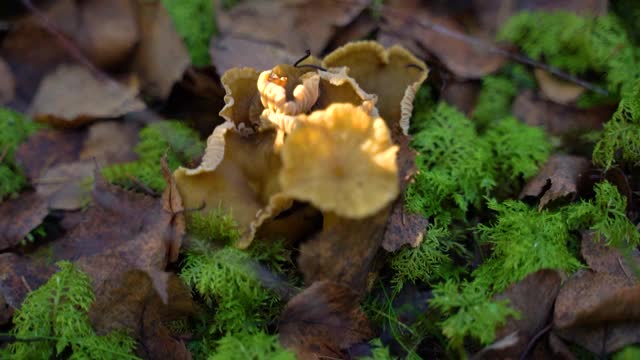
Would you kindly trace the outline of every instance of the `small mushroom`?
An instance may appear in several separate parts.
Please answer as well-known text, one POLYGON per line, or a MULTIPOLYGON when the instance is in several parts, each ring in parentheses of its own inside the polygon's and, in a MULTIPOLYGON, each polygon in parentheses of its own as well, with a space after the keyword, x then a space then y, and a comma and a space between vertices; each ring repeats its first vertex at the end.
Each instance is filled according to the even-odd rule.
POLYGON ((352 42, 335 50, 324 58, 323 66, 328 68, 345 66, 349 68, 348 74, 368 93, 378 95, 377 108, 393 132, 395 127, 399 127, 406 136, 408 132, 415 94, 428 74, 428 69, 424 62, 415 57, 406 49, 398 45, 386 49, 378 43, 373 41, 352 42))
POLYGON ((264 108, 260 100, 260 95, 255 87, 259 77, 259 73, 255 69, 249 68, 233 68, 224 73, 221 78, 221 82, 225 90, 226 94, 224 98, 225 105, 220 112, 219 115, 228 121, 234 124, 239 131, 245 134, 251 134, 260 124, 260 116, 264 108))
POLYGON ((397 146, 392 143, 389 130, 383 119, 371 116, 364 110, 351 104, 333 104, 324 110, 318 110, 307 116, 302 115, 295 130, 288 135, 281 150, 282 166, 279 178, 283 193, 292 198, 309 202, 323 212, 332 212, 339 216, 356 219, 366 217, 375 213, 387 205, 397 197, 399 191, 398 172, 396 161, 397 146))

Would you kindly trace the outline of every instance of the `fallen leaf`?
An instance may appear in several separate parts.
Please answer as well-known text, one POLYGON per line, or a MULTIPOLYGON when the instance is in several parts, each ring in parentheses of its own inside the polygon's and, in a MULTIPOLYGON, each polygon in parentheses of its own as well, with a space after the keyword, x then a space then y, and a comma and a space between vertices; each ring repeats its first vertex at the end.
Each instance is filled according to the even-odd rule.
POLYGON ((15 80, 10 68, 4 60, 0 56, 0 105, 4 105, 10 102, 14 99, 15 95, 16 87, 15 80))
POLYGON ((273 64, 292 64, 305 53, 294 54, 284 49, 253 39, 249 39, 230 34, 232 35, 224 35, 214 38, 211 44, 210 51, 211 58, 216 70, 220 76, 229 70, 235 67, 248 67, 258 69, 269 69, 273 67, 273 64), (256 57, 255 54, 262 54, 256 57))
POLYGON ((160 1, 150 1, 136 0, 137 7, 138 21, 140 28, 140 40, 133 61, 133 70, 141 79, 143 92, 153 97, 164 99, 168 97, 174 84, 181 79, 185 71, 189 66, 191 61, 186 47, 181 38, 175 30, 170 17, 160 1))
POLYGON ((139 125, 128 122, 106 121, 94 124, 90 126, 79 155, 79 160, 95 160, 99 166, 103 166, 123 162, 132 161, 137 157, 133 150, 138 140, 139 125))
POLYGON ((582 177, 588 170, 590 166, 590 161, 582 157, 569 155, 553 154, 537 175, 527 183, 520 194, 520 199, 531 197, 540 199, 538 208, 541 210, 550 202, 558 199, 564 198, 570 201, 574 200, 578 192, 578 186, 582 177))
POLYGON ((79 3, 79 22, 83 29, 75 35, 77 43, 92 62, 99 67, 104 68, 112 67, 123 63, 132 52, 134 47, 139 40, 138 26, 133 2, 129 0, 114 0, 110 1, 90 0, 79 3))
POLYGON ((374 215, 360 220, 353 220, 342 218, 336 218, 334 223, 326 227, 318 235, 300 245, 300 255, 298 261, 298 266, 304 277, 306 285, 319 281, 326 280, 349 286, 353 291, 362 293, 366 288, 366 280, 369 274, 373 260, 382 242, 387 219, 391 208, 387 207, 374 215))
POLYGON ((34 262, 29 259, 22 257, 12 253, 4 253, 0 255, 0 292, 8 306, 13 310, 19 308, 28 293, 36 289, 47 281, 52 274, 58 270, 53 264, 44 264, 41 262, 34 262))
POLYGON ((144 103, 137 98, 138 89, 134 86, 125 86, 111 79, 100 79, 87 68, 77 66, 61 66, 43 80, 29 110, 29 114, 37 121, 60 127, 77 127, 98 119, 115 118, 128 113, 145 109, 144 103))
POLYGON ((505 325, 501 326, 496 333, 497 342, 489 348, 483 351, 482 358, 518 358, 527 347, 529 343, 549 322, 553 311, 553 307, 561 285, 562 277, 558 271, 552 270, 540 270, 531 274, 494 297, 495 301, 509 300, 509 306, 520 312, 522 318, 518 319, 510 317, 505 325))
POLYGON ((105 334, 115 330, 129 330, 131 334, 139 343, 136 352, 138 356, 147 359, 191 359, 191 355, 182 341, 174 337, 166 325, 172 321, 185 320, 188 316, 196 314, 196 307, 191 297, 191 290, 175 274, 163 273, 164 285, 167 297, 166 302, 158 292, 153 279, 148 273, 137 270, 131 270, 119 277, 108 279, 100 295, 92 305, 89 315, 96 332, 100 334, 105 334))
POLYGON ((480 86, 477 82, 465 81, 454 81, 445 82, 446 83, 441 93, 442 99, 469 117, 475 108, 477 98, 480 90, 480 86))
POLYGON ((613 352, 620 350, 629 345, 640 343, 640 328, 637 321, 628 321, 597 326, 581 327, 555 331, 556 334, 563 339, 576 344, 602 357, 613 352))
POLYGON ((278 325, 280 340, 284 346, 294 351, 299 359, 335 358, 340 359, 345 357, 343 351, 353 344, 367 340, 374 336, 364 312, 359 308, 359 296, 347 286, 337 284, 330 281, 313 282, 313 284, 288 302, 282 314, 278 325))
POLYGON ((634 266, 640 265, 640 253, 637 249, 633 249, 630 255, 631 259, 624 255, 617 249, 611 246, 606 245, 606 239, 599 239, 594 231, 586 231, 582 233, 581 248, 581 255, 592 270, 599 273, 603 273, 613 275, 619 277, 624 277, 635 278, 634 273, 634 266), (633 261, 633 264, 629 264, 629 260, 633 261))
POLYGON ((540 88, 542 95, 546 98, 556 103, 566 105, 574 102, 584 93, 585 88, 570 82, 560 79, 541 69, 535 69, 534 74, 540 88))
POLYGON ((411 38, 418 44, 429 52, 435 55, 457 77, 465 79, 477 79, 495 71, 505 63, 505 57, 491 50, 489 46, 462 40, 466 36, 490 43, 493 37, 488 33, 481 30, 469 32, 464 26, 448 14, 436 12, 431 8, 411 0, 398 0, 385 5, 382 14, 385 21, 381 27, 381 31, 404 36, 411 38))
POLYGON ((579 109, 575 107, 557 104, 553 102, 539 98, 532 90, 526 90, 517 96, 513 104, 513 114, 530 126, 541 126, 551 135, 557 135, 561 136, 578 133, 582 133, 602 128, 602 124, 610 118, 613 112, 611 108, 607 106, 587 109, 579 109))
POLYGON ((403 197, 401 197, 394 202, 385 230, 382 243, 382 247, 389 252, 394 252, 404 245, 408 245, 414 248, 418 247, 421 243, 425 235, 429 220, 422 215, 408 211, 405 206, 403 197))
POLYGON ((42 198, 45 199, 49 209, 54 210, 77 210, 88 204, 90 200, 91 186, 93 179, 93 175, 97 165, 94 161, 89 160, 60 164, 49 168, 38 178, 34 180, 37 194, 42 198))
POLYGON ((41 130, 31 136, 23 143, 18 148, 16 152, 16 160, 21 166, 26 176, 32 181, 39 178, 43 174, 50 168, 57 165, 72 162, 77 160, 81 151, 86 134, 85 130, 69 130, 65 131, 53 130, 41 130))
POLYGON ((35 192, 24 193, 14 199, 4 201, 0 203, 0 251, 10 248, 18 244, 34 229, 42 222, 49 212, 46 201, 35 192))

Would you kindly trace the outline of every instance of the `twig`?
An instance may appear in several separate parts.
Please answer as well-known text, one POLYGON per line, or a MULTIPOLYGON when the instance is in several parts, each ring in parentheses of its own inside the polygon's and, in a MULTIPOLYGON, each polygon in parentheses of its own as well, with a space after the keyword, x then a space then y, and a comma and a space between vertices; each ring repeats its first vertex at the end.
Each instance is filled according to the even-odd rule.
POLYGON ((554 323, 550 323, 542 329, 530 340, 525 349, 522 353, 519 358, 519 360, 526 360, 536 344, 542 336, 543 336, 552 329, 554 323))
POLYGON ((77 46, 59 31, 56 27, 49 19, 46 14, 41 11, 33 4, 31 0, 21 0, 22 4, 40 21, 46 30, 56 38, 63 48, 69 52, 72 57, 85 66, 97 77, 102 80, 111 79, 95 66, 82 52, 77 46))
POLYGON ((564 72, 557 68, 532 59, 525 56, 508 51, 488 42, 475 37, 452 30, 446 27, 432 22, 425 19, 419 19, 405 11, 395 9, 389 6, 385 6, 383 11, 407 16, 413 22, 419 26, 429 29, 441 34, 477 47, 483 48, 490 52, 504 56, 512 60, 534 67, 544 70, 560 78, 602 95, 608 95, 608 91, 601 87, 564 72))
POLYGON ((136 177, 130 174, 126 174, 126 177, 132 181, 144 192, 148 195, 155 197, 159 195, 154 190, 150 188, 136 177))

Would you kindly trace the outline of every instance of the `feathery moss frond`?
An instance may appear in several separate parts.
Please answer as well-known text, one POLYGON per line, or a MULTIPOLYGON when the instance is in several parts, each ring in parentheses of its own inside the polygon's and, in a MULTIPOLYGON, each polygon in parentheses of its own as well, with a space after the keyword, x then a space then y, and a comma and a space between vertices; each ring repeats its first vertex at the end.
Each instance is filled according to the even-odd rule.
POLYGON ((228 334, 217 341, 217 347, 214 353, 209 356, 208 360, 295 360, 295 354, 283 348, 280 344, 277 336, 267 334, 261 331, 254 333, 243 332, 228 334))
POLYGON ((13 320, 15 326, 11 333, 18 338, 27 340, 33 338, 51 339, 34 342, 17 342, 9 345, 9 351, 13 357, 21 359, 48 359, 70 348, 72 352, 71 358, 84 359, 137 359, 132 352, 135 344, 132 338, 120 332, 115 332, 105 336, 97 336, 91 326, 87 313, 94 298, 89 277, 67 261, 57 262, 60 271, 54 274, 46 283, 36 290, 28 294, 20 309, 16 311, 13 320))
POLYGON ((163 4, 171 16, 177 31, 184 40, 190 55, 193 64, 197 66, 206 66, 211 64, 211 59, 209 53, 209 41, 216 31, 213 2, 209 0, 162 0, 163 4))
POLYGON ((464 340, 467 336, 477 339, 482 345, 487 345, 495 341, 495 329, 506 322, 507 317, 511 316, 516 318, 520 317, 520 313, 508 306, 508 301, 492 301, 485 288, 473 282, 466 282, 458 283, 453 279, 437 285, 433 290, 433 297, 430 302, 432 306, 449 315, 441 324, 443 333, 448 337, 453 348, 461 348, 464 340))
POLYGON ((187 215, 187 228, 190 235, 196 238, 213 242, 223 245, 233 245, 240 237, 241 233, 238 226, 233 217, 220 207, 212 211, 204 213, 200 212, 191 213, 187 215))
POLYGON ((568 245, 570 241, 577 241, 571 235, 566 217, 563 213, 546 210, 539 211, 522 202, 510 200, 499 203, 493 199, 488 202, 489 208, 497 212, 495 223, 489 226, 480 224, 478 230, 481 240, 493 245, 493 254, 489 259, 474 271, 475 282, 490 290, 491 294, 504 290, 507 286, 523 278, 528 274, 544 268, 557 269, 573 272, 582 266, 569 249, 568 245))
POLYGON ((169 169, 174 170, 179 166, 188 163, 202 154, 205 146, 196 131, 179 121, 163 121, 147 126, 139 132, 140 140, 134 150, 139 157, 137 161, 109 166, 102 169, 102 173, 108 181, 126 188, 135 188, 138 184, 133 180, 136 179, 156 192, 162 192, 166 185, 162 173, 160 160, 166 152, 169 169))
POLYGON ((19 192, 26 184, 26 180, 22 174, 18 165, 15 161, 15 153, 19 145, 27 139, 27 137, 38 129, 37 125, 23 115, 9 109, 0 107, 0 201, 5 197, 19 192))

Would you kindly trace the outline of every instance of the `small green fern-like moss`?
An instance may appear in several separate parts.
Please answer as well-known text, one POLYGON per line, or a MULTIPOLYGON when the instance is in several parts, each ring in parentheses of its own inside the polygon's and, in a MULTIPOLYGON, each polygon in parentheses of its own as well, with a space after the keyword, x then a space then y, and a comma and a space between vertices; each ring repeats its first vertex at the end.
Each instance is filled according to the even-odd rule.
POLYGON ((488 141, 494 155, 493 159, 497 172, 497 181, 501 180, 502 186, 514 183, 519 179, 527 179, 537 173, 541 164, 547 160, 551 151, 551 144, 547 138, 543 129, 526 125, 513 117, 509 116, 493 124, 484 135, 484 139, 488 141))
POLYGON ((363 359, 367 360, 396 360, 397 358, 391 355, 389 348, 384 346, 379 338, 370 341, 372 348, 372 355, 363 359))
POLYGON ((409 282, 415 284, 417 280, 427 284, 440 279, 446 274, 448 274, 453 262, 449 254, 453 247, 461 246, 458 243, 454 242, 449 231, 446 227, 435 225, 431 225, 427 228, 425 236, 421 244, 416 248, 404 247, 394 254, 390 261, 390 266, 393 271, 392 285, 396 294, 404 287, 405 283, 409 282))
POLYGON ((115 332, 105 336, 97 336, 91 326, 87 313, 94 298, 89 277, 74 267, 70 262, 62 261, 57 264, 60 270, 51 277, 46 283, 36 290, 28 294, 20 309, 16 311, 13 320, 15 326, 11 333, 18 339, 28 340, 33 338, 50 339, 33 342, 16 342, 9 345, 8 350, 12 357, 18 359, 49 359, 61 354, 69 349, 72 351, 72 358, 83 359, 137 359, 132 352, 135 344, 132 338, 121 332, 115 332))
POLYGON ((626 346, 625 348, 615 354, 612 358, 614 360, 632 360, 639 359, 640 357, 640 346, 626 346))
MULTIPOLYGON (((209 0, 162 0, 163 5, 165 6, 172 18, 177 31, 181 35, 184 40, 190 55, 193 64, 197 66, 206 66, 211 64, 211 59, 209 53, 209 41, 216 31, 213 2, 209 0)), ((228 0, 224 3, 230 2, 228 0)))
POLYGON ((510 200, 499 203, 493 199, 488 202, 489 208, 497 212, 495 223, 489 226, 480 224, 478 230, 482 241, 493 245, 493 254, 489 259, 474 271, 475 282, 481 284, 492 293, 502 291, 509 285, 523 278, 528 274, 544 268, 557 269, 573 272, 582 266, 569 249, 569 241, 578 241, 572 237, 565 213, 546 210, 539 211, 522 202, 510 200))
POLYGON ((481 200, 495 184, 493 170, 491 166, 491 152, 486 143, 477 136, 473 123, 462 114, 444 103, 439 103, 432 111, 417 111, 413 119, 420 131, 414 134, 411 145, 420 153, 415 160, 419 170, 414 182, 410 184, 405 195, 405 200, 408 208, 427 217, 434 217, 442 224, 448 224, 455 218, 462 218, 470 206, 478 206, 481 200))
POLYGON ((640 165, 640 80, 634 84, 631 91, 623 95, 618 107, 611 120, 605 123, 601 136, 594 149, 593 154, 593 161, 606 169, 611 168, 616 162, 627 162, 635 166, 640 165))
POLYGON ((470 337, 474 338, 484 345, 491 344, 495 339, 495 331, 497 327, 505 323, 508 316, 519 318, 520 314, 515 310, 510 308, 507 301, 492 301, 485 288, 473 282, 466 282, 458 283, 454 280, 449 280, 437 285, 433 290, 433 297, 429 303, 445 314, 449 315, 441 324, 443 333, 448 337, 453 348, 461 349, 465 338, 470 337))
POLYGON ((102 169, 102 173, 109 182, 131 189, 136 187, 138 181, 157 192, 162 192, 166 185, 162 173, 160 160, 166 152, 170 170, 175 170, 178 166, 190 162, 201 154, 204 149, 204 144, 195 130, 178 121, 163 121, 147 126, 139 132, 140 140, 134 150, 139 157, 137 161, 109 166, 102 169))
POLYGON ((199 212, 195 212, 187 215, 187 228, 191 236, 197 238, 224 245, 233 245, 239 239, 241 234, 236 222, 224 209, 220 208, 205 213, 199 212))
POLYGON ((18 165, 15 161, 15 153, 19 145, 27 139, 27 137, 38 129, 37 125, 23 115, 9 109, 0 107, 0 201, 5 197, 19 192, 26 184, 26 180, 22 174, 18 165))
POLYGON ((217 341, 217 347, 214 353, 209 356, 208 360, 244 360, 248 359, 253 360, 296 360, 295 354, 287 350, 280 345, 277 335, 270 335, 261 331, 254 333, 243 332, 235 333, 229 333, 217 341))
POLYGON ((620 248, 632 248, 640 245, 640 232, 636 227, 628 218, 626 214, 626 199, 620 194, 615 186, 605 181, 596 185, 595 188, 596 197, 591 201, 586 201, 567 207, 568 225, 575 229, 589 229, 595 231, 599 236, 603 236, 606 240, 607 244, 613 246, 620 248))

